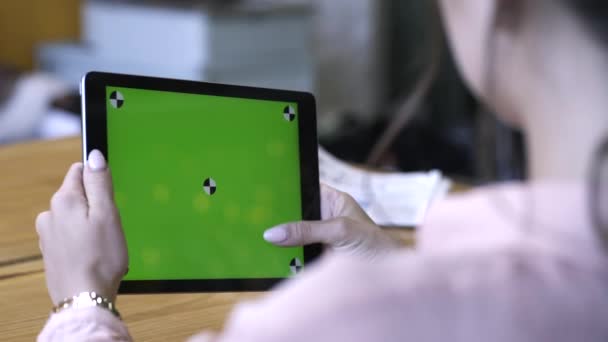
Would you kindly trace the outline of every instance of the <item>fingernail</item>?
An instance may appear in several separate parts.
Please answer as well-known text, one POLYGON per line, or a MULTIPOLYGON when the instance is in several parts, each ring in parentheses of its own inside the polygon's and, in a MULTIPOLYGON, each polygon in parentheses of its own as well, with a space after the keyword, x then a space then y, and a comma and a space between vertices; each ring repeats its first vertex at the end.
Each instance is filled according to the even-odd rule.
POLYGON ((281 227, 276 227, 265 231, 263 236, 265 240, 271 243, 280 243, 286 241, 288 237, 287 231, 285 228, 281 227))
POLYGON ((106 161, 102 153, 98 150, 94 150, 90 152, 87 163, 88 167, 93 171, 102 171, 106 169, 107 165, 106 161))

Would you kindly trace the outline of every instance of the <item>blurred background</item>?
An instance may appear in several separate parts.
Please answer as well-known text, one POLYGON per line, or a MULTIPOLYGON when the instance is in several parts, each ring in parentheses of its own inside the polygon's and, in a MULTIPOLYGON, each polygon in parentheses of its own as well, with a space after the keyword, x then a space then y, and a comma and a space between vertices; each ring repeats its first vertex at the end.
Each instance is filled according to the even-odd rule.
POLYGON ((404 0, 117 0, 21 0, 0 2, 0 145, 36 139, 51 139, 80 134, 80 109, 78 83, 84 73, 94 70, 308 91, 314 93, 318 101, 319 138, 322 145, 339 158, 358 164, 399 171, 419 171, 437 169, 453 178, 472 184, 525 178, 521 134, 498 122, 468 92, 456 70, 432 1, 404 0))

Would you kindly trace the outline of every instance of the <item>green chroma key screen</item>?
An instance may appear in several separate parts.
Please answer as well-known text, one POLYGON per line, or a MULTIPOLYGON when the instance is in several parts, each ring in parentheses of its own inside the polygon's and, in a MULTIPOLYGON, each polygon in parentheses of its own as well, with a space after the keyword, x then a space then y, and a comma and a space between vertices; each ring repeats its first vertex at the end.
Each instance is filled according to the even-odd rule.
POLYGON ((295 260, 304 261, 303 248, 279 248, 266 243, 261 236, 265 230, 278 224, 302 219, 297 103, 292 103, 125 88, 106 87, 108 156, 113 175, 116 202, 120 212, 129 250, 130 268, 125 280, 164 280, 282 278, 292 275, 290 264, 295 260))

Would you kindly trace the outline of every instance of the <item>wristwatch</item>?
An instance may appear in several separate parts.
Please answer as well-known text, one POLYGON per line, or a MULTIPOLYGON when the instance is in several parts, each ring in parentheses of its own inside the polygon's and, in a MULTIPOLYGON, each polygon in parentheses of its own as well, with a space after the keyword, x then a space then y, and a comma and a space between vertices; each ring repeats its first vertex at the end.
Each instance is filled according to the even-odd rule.
POLYGON ((65 299, 52 309, 52 313, 57 313, 63 310, 70 308, 82 308, 93 307, 97 306, 108 310, 117 317, 121 319, 119 312, 118 312, 114 303, 108 299, 100 295, 95 292, 82 292, 77 295, 65 299))

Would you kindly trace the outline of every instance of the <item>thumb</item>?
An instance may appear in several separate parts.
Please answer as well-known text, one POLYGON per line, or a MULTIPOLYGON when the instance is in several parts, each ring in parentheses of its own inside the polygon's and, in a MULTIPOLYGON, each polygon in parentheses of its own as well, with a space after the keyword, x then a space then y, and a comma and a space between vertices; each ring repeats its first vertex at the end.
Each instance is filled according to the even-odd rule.
POLYGON ((272 228, 268 230, 264 233, 264 239, 270 243, 279 246, 287 247, 296 246, 301 246, 318 243, 335 246, 344 244, 349 239, 347 225, 348 218, 337 218, 332 220, 322 221, 305 221, 290 223, 272 228))
POLYGON ((106 160, 102 153, 98 150, 92 150, 88 157, 83 175, 83 182, 87 199, 89 204, 89 211, 101 210, 106 208, 112 204, 112 198, 113 198, 111 177, 108 169, 106 160))
POLYGON ((373 222, 352 196, 344 192, 340 191, 322 183, 321 184, 321 211, 323 219, 330 219, 340 217, 347 217, 364 222, 373 223, 373 222))

